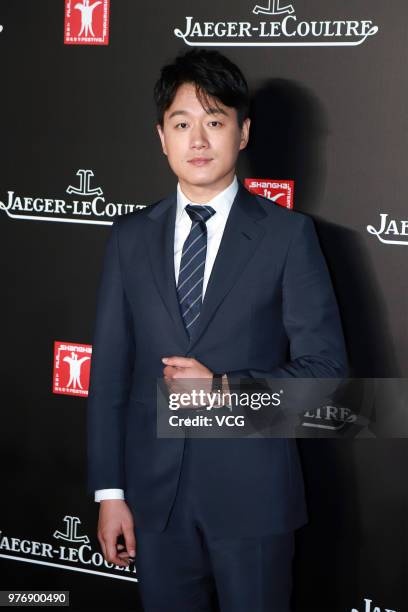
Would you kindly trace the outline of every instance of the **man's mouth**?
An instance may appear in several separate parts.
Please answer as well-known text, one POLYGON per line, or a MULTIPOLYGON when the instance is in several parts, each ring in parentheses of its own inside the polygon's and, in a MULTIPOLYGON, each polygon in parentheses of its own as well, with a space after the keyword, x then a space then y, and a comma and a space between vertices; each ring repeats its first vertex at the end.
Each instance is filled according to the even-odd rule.
POLYGON ((195 166, 203 166, 207 164, 211 161, 212 161, 212 158, 196 157, 189 160, 187 162, 195 166))

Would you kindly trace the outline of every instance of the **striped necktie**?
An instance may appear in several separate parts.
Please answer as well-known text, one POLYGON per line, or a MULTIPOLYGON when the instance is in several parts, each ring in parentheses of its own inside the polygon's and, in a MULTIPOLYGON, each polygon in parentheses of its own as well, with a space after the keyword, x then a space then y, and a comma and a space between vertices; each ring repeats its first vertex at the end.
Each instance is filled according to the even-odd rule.
POLYGON ((181 313, 187 331, 190 338, 199 319, 202 301, 204 271, 206 258, 207 246, 207 231, 206 222, 216 212, 212 207, 203 205, 192 205, 188 204, 185 209, 192 221, 190 232, 184 243, 182 253, 179 272, 177 290, 181 313))

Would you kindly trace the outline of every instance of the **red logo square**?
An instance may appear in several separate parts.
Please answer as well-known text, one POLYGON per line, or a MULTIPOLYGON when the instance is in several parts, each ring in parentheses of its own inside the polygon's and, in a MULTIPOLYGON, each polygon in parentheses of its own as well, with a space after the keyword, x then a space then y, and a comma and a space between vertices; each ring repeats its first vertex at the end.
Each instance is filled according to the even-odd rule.
POLYGON ((283 180, 261 179, 248 178, 244 180, 245 187, 251 192, 266 197, 284 208, 293 209, 294 201, 294 180, 283 180))
POLYGON ((53 388, 53 393, 73 395, 83 397, 88 397, 92 345, 55 341, 54 346, 53 388))
POLYGON ((109 41, 110 0, 65 0, 64 43, 74 45, 107 45, 109 41))

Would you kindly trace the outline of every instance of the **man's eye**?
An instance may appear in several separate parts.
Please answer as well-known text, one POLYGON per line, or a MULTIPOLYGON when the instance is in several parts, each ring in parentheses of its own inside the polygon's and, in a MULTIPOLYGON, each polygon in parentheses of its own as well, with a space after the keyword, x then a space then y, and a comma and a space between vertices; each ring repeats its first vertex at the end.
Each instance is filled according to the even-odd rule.
POLYGON ((222 125, 220 121, 214 120, 210 122, 210 125, 213 127, 217 127, 218 125, 220 126, 222 125))
POLYGON ((181 122, 176 125, 176 129, 177 128, 185 129, 183 128, 187 127, 187 123, 185 122, 181 122))

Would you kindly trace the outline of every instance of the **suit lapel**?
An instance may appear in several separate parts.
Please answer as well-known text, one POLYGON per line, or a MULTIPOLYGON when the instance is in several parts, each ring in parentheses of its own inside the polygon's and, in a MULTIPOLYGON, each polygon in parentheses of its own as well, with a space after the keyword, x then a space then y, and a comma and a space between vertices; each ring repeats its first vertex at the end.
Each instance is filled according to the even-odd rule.
POLYGON ((176 192, 153 206, 148 215, 150 222, 146 231, 145 237, 147 244, 147 249, 154 278, 161 297, 174 323, 176 332, 183 345, 188 345, 189 339, 180 311, 177 294, 174 270, 174 236, 177 201, 176 192))
POLYGON ((267 215, 259 205, 255 197, 247 191, 240 181, 238 191, 230 211, 219 248, 208 283, 200 315, 198 324, 190 341, 189 350, 196 344, 221 303, 237 281, 246 265, 257 249, 265 231, 259 222, 267 215))
POLYGON ((176 331, 182 344, 190 351, 200 338, 221 303, 237 281, 246 265, 257 249, 265 231, 260 222, 266 214, 259 205, 255 197, 240 182, 238 191, 231 208, 207 287, 198 323, 190 340, 184 325, 179 306, 174 271, 174 235, 177 201, 177 197, 175 193, 154 205, 148 215, 149 221, 145 236, 153 276, 162 299, 174 323, 176 331))

